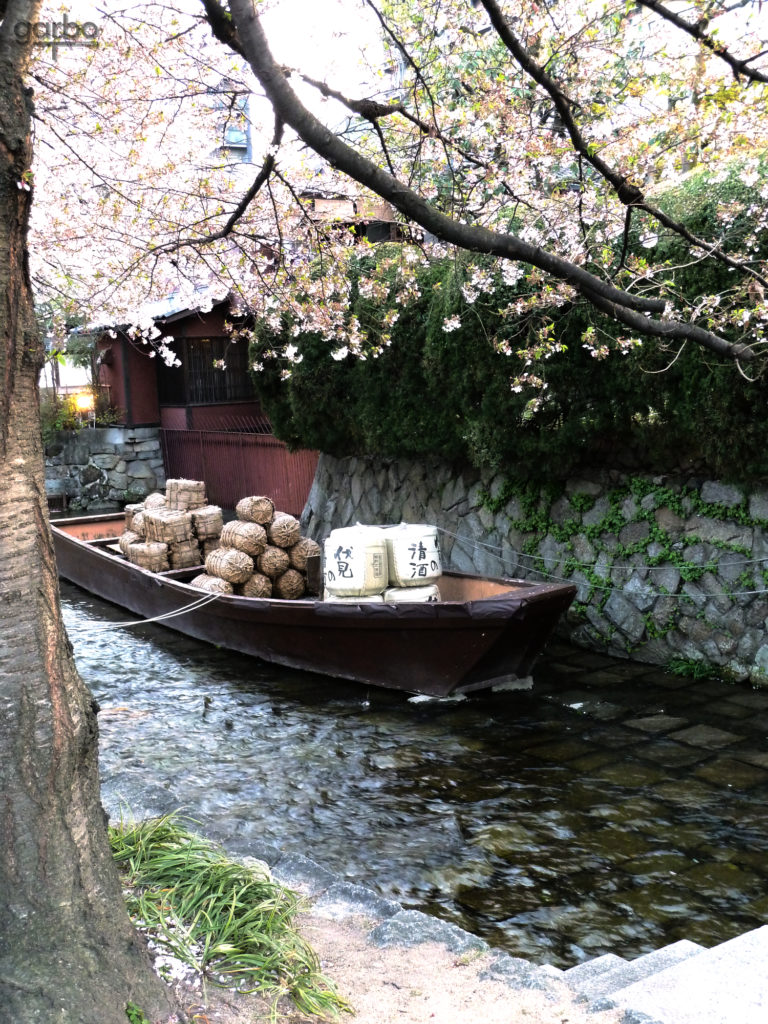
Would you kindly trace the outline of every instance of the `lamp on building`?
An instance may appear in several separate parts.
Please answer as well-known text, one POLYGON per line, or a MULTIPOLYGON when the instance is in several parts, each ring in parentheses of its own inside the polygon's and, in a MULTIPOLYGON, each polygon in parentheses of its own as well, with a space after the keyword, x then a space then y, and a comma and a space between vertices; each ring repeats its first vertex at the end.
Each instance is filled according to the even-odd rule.
POLYGON ((74 403, 80 420, 87 419, 89 426, 95 426, 95 397, 92 391, 82 391, 76 393, 74 397, 74 403))

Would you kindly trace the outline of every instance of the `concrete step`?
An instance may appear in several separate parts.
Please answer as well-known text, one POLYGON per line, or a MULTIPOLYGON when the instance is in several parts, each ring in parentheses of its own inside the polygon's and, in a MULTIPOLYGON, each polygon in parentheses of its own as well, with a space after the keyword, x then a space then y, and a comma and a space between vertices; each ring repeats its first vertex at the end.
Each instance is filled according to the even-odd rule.
POLYGON ((627 1011, 624 1018, 627 1022, 649 1018, 662 1024, 765 1024, 768 1019, 768 926, 763 926, 695 955, 613 992, 609 998, 612 1004, 627 1011))
MULTIPOLYGON (((564 979, 571 989, 584 1001, 591 1002, 598 998, 607 996, 705 951, 703 946, 687 940, 681 940, 628 962, 616 956, 618 963, 608 964, 602 969, 589 973, 581 969, 589 968, 589 964, 584 964, 565 972, 564 979)), ((591 962, 597 966, 609 957, 605 956, 591 962)))

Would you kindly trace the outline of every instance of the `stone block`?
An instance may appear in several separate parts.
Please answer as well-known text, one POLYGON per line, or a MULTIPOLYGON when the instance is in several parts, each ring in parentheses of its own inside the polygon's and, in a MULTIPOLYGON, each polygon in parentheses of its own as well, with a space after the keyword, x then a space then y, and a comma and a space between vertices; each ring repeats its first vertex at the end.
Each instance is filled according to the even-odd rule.
POLYGON ((575 512, 570 502, 566 496, 560 496, 553 504, 550 510, 550 518, 556 525, 562 525, 575 517, 575 512))
POLYGON ((707 600, 707 595, 697 584, 690 582, 685 582, 682 588, 682 592, 698 607, 703 607, 707 600))
POLYGON ((427 942, 435 942, 445 946, 451 952, 458 955, 466 953, 485 952, 489 948, 486 942, 453 924, 414 910, 404 910, 384 921, 371 931, 369 937, 371 942, 378 947, 400 946, 411 947, 427 942))
POLYGON ((139 442, 152 439, 157 441, 159 437, 159 428, 155 427, 134 427, 130 428, 116 428, 123 430, 126 441, 139 442))
POLYGON ((583 479, 573 479, 566 483, 565 491, 568 496, 583 494, 593 496, 597 496, 601 494, 603 489, 602 485, 596 482, 583 479))
POLYGON ((678 533, 684 528, 684 520, 666 506, 656 509, 655 516, 658 527, 667 533, 673 535, 678 533))
POLYGON ((646 520, 628 523, 619 531, 619 540, 622 545, 629 546, 647 540, 650 534, 650 525, 646 520))
POLYGON ((622 502, 621 509, 622 514, 628 522, 633 520, 637 514, 638 508, 636 500, 633 496, 629 496, 622 502))
POLYGON ((476 514, 478 519, 486 531, 491 531, 494 527, 496 522, 496 518, 495 514, 485 507, 480 507, 476 514))
POLYGON ((584 526, 590 526, 597 525, 603 520, 610 510, 610 503, 607 497, 599 497, 592 508, 583 515, 582 522, 584 526))
POLYGON ((686 522, 683 533, 688 537, 694 536, 703 541, 718 544, 734 544, 751 550, 753 540, 753 530, 734 523, 720 521, 701 516, 696 516, 686 522))
POLYGON ((127 463, 126 470, 128 477, 134 480, 144 480, 142 481, 154 480, 154 474, 151 468, 146 461, 139 460, 135 460, 127 463))
POLYGON ((645 631, 645 623, 642 615, 632 602, 626 598, 621 593, 613 592, 605 605, 604 614, 619 630, 633 642, 638 641, 645 631))
POLYGON ((680 584, 681 578, 679 570, 671 565, 663 565, 650 569, 649 578, 651 585, 659 592, 666 592, 670 594, 676 593, 680 584))
POLYGON ((342 882, 337 882, 328 887, 312 905, 312 912, 328 918, 335 919, 357 916, 378 921, 387 919, 402 911, 402 906, 395 901, 380 897, 371 890, 359 885, 342 882))
POLYGON ((753 664, 757 652, 763 644, 765 639, 765 634, 764 630, 746 629, 739 640, 736 653, 737 659, 745 662, 749 664, 753 664))
POLYGON ((595 560, 595 551, 589 540, 582 534, 578 534, 572 539, 573 553, 574 557, 584 566, 591 566, 595 560))
POLYGON ((610 996, 630 985, 637 983, 677 964, 685 961, 704 952, 704 947, 696 943, 684 939, 631 961, 619 963, 591 977, 585 977, 578 981, 575 991, 590 1000, 603 996, 610 996))
POLYGON ((709 504, 716 504, 723 505, 727 507, 737 507, 744 501, 744 493, 737 487, 714 481, 705 481, 702 486, 700 494, 703 501, 709 504))
POLYGON ((749 513, 752 518, 759 519, 768 520, 768 491, 761 491, 752 494, 749 500, 749 513))
POLYGON ((768 974, 765 969, 768 952, 768 926, 763 926, 696 955, 634 983, 613 994, 617 1006, 643 1013, 666 1024, 764 1024, 768 1002, 768 974))
POLYGON ((637 576, 633 576, 626 584, 624 588, 624 595, 630 599, 633 605, 641 611, 646 611, 653 607, 656 597, 654 590, 644 582, 637 576))
POLYGON ((550 573, 556 572, 561 561, 568 554, 565 545, 557 540, 551 535, 547 535, 539 546, 538 554, 543 561, 543 567, 545 572, 550 573))
POLYGON ((125 473, 111 472, 107 474, 107 481, 110 487, 120 491, 124 491, 128 489, 129 481, 129 476, 125 473))
POLYGON ((750 671, 750 679, 753 683, 763 685, 768 681, 768 645, 760 646, 755 654, 754 663, 750 671))
POLYGON ((604 551, 603 550, 598 557, 594 565, 594 571, 596 575, 607 581, 610 577, 610 573, 612 564, 612 559, 610 554, 604 551))
POLYGON ((91 456, 90 462, 100 469, 107 470, 113 470, 121 460, 120 457, 112 453, 103 453, 101 454, 95 454, 91 456))
POLYGON ((586 961, 564 971, 563 979, 568 987, 573 991, 578 992, 583 984, 587 983, 615 967, 628 963, 625 959, 614 954, 608 953, 590 960, 586 961))

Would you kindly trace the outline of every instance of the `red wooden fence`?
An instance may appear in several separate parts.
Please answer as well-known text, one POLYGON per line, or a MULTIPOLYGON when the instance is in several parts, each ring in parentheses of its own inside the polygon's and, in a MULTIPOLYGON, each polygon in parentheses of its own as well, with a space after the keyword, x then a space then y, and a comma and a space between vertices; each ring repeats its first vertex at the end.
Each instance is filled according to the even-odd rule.
POLYGON ((209 502, 232 509, 240 498, 251 495, 265 495, 272 498, 278 510, 300 516, 313 481, 319 455, 312 451, 289 452, 284 444, 271 435, 202 430, 162 429, 161 433, 166 471, 169 477, 205 480, 209 502))

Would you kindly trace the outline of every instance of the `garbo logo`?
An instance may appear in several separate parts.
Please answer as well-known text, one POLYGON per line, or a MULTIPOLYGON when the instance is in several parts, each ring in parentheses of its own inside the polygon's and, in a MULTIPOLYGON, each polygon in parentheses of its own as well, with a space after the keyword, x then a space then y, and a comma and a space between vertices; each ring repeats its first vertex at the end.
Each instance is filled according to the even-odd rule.
POLYGON ((99 27, 93 22, 82 23, 69 20, 65 12, 61 22, 17 22, 14 26, 14 35, 17 42, 22 45, 32 45, 50 47, 53 59, 57 60, 59 46, 82 46, 95 47, 100 33, 99 27))

